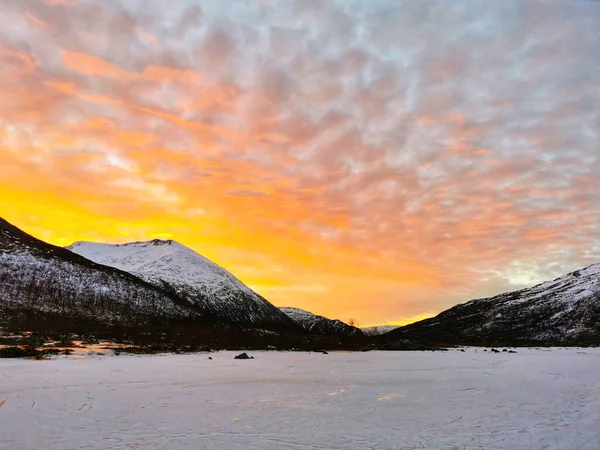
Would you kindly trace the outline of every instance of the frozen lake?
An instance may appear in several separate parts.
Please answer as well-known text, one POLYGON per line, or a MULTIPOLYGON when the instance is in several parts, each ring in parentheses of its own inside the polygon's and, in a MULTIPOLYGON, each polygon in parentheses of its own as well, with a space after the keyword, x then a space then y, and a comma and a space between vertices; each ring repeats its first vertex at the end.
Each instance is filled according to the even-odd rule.
POLYGON ((600 448, 600 349, 540 350, 520 349, 518 354, 495 354, 467 348, 465 352, 421 352, 315 353, 251 352, 255 360, 233 360, 233 351, 209 355, 97 356, 86 359, 57 359, 48 361, 0 360, 0 450, 29 449, 337 449, 533 449, 596 450, 600 448))

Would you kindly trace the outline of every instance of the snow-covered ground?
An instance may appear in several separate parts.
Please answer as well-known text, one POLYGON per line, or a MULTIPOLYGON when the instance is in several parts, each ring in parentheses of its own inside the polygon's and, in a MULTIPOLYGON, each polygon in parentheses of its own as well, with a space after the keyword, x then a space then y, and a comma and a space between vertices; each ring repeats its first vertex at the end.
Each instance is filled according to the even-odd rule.
POLYGON ((85 359, 60 358, 48 361, 0 360, 0 450, 27 449, 299 449, 562 449, 597 450, 600 446, 600 349, 538 350, 520 349, 518 354, 493 354, 469 348, 464 352, 388 352, 312 354, 308 353, 252 352, 255 360, 234 360, 232 351, 210 355, 96 356, 85 359))

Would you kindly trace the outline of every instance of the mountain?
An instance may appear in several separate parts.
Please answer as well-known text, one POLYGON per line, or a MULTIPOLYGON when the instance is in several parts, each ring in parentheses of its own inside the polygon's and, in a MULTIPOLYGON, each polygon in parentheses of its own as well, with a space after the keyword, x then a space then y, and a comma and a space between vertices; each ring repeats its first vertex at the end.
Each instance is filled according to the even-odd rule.
POLYGON ((97 263, 116 268, 130 273, 157 287, 171 291, 190 302, 200 309, 214 315, 220 319, 230 323, 246 327, 286 330, 299 330, 298 326, 286 315, 273 305, 245 285, 229 272, 189 248, 171 240, 156 240, 116 245, 85 242, 77 242, 66 248, 71 251, 97 263))
POLYGON ((126 325, 137 325, 158 322, 180 321, 189 322, 216 321, 208 315, 200 313, 192 304, 175 294, 156 287, 126 272, 97 264, 65 249, 49 244, 30 236, 0 217, 0 319, 8 320, 39 315, 52 316, 72 323, 88 320, 98 323, 126 325))
POLYGON ((600 263, 527 289, 499 295, 491 298, 474 300, 454 307, 441 313, 435 317, 393 330, 382 337, 386 340, 409 339, 421 341, 449 344, 494 345, 521 345, 541 343, 561 345, 594 343, 600 345, 600 263))
POLYGON ((362 336, 363 332, 359 329, 338 320, 329 319, 298 308, 282 307, 284 308, 279 308, 296 323, 310 333, 315 334, 334 336, 362 336))
POLYGON ((362 327, 360 328, 363 333, 368 336, 378 336, 389 332, 398 328, 400 327, 397 325, 377 325, 379 326, 366 327, 362 327))

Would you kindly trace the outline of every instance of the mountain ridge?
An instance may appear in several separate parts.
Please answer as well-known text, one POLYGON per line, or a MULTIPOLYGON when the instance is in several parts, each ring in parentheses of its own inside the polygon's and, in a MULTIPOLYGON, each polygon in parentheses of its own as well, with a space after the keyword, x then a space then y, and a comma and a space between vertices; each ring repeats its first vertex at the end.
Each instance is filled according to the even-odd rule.
POLYGON ((63 248, 49 244, 28 234, 0 217, 0 308, 4 311, 25 311, 68 315, 72 318, 91 319, 103 322, 147 322, 153 320, 213 320, 209 314, 202 314, 190 303, 175 294, 164 291, 127 272, 98 264, 63 248))
POLYGON ((95 262, 129 272, 155 286, 171 289, 176 293, 201 309, 221 319, 240 326, 261 327, 272 329, 299 329, 295 322, 260 295, 256 293, 225 269, 190 248, 172 240, 153 239, 148 241, 139 241, 121 244, 109 244, 79 241, 65 248, 95 262))
POLYGON ((288 307, 280 307, 279 309, 307 331, 311 333, 324 335, 337 336, 363 336, 363 332, 358 328, 347 324, 337 319, 330 319, 323 316, 317 315, 300 308, 288 307))
POLYGON ((486 345, 497 343, 521 345, 528 343, 540 343, 561 344, 593 342, 600 343, 600 264, 594 264, 585 268, 574 271, 550 281, 543 282, 531 287, 486 298, 475 299, 452 307, 431 318, 398 328, 383 335, 385 340, 400 339, 409 339, 450 344, 486 345))
MULTIPOLYGON (((245 285, 232 274, 193 250, 173 240, 157 239, 120 244, 102 244, 79 241, 66 248, 51 245, 31 236, 0 217, 0 319, 10 311, 30 311, 67 316, 78 320, 87 318, 109 323, 145 323, 149 321, 181 321, 294 331, 304 330, 310 333, 337 336, 363 335, 362 331, 336 320, 329 319, 298 308, 277 308, 245 285)), ((494 345, 572 345, 584 343, 600 343, 600 264, 594 264, 549 281, 539 283, 532 287, 458 304, 434 317, 392 330, 378 338, 383 342, 406 340, 437 344, 494 345)))

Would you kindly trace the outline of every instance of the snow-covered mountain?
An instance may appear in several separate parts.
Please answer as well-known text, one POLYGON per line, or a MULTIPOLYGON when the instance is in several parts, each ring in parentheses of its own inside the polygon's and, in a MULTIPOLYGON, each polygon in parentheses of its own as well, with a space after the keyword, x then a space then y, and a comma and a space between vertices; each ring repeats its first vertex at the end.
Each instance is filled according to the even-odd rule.
POLYGON ((86 242, 77 242, 68 247, 71 251, 95 262, 129 272, 155 286, 170 290, 191 302, 202 310, 213 314, 222 320, 241 326, 277 329, 298 330, 297 325, 277 308, 245 285, 229 272, 189 248, 171 240, 154 240, 143 242, 135 242, 117 245, 86 242))
POLYGON ((296 323, 310 333, 315 334, 334 336, 358 336, 363 334, 361 330, 353 326, 351 326, 339 320, 334 320, 326 318, 298 308, 284 307, 279 308, 296 323))
POLYGON ((136 325, 159 321, 180 321, 191 322, 208 320, 210 316, 199 312, 188 302, 175 294, 155 287, 128 273, 92 262, 63 248, 54 246, 32 237, 0 217, 0 318, 28 317, 41 313, 55 317, 63 317, 71 322, 86 320, 109 324, 136 325))
POLYGON ((368 336, 377 336, 382 335, 391 331, 400 327, 397 325, 377 325, 379 326, 366 327, 362 327, 360 328, 363 333, 368 336))
POLYGON ((444 343, 476 344, 544 342, 560 344, 581 343, 600 343, 600 263, 533 287, 499 295, 491 298, 474 300, 454 307, 441 313, 437 316, 395 330, 384 335, 387 339, 406 339, 434 341, 444 343))

